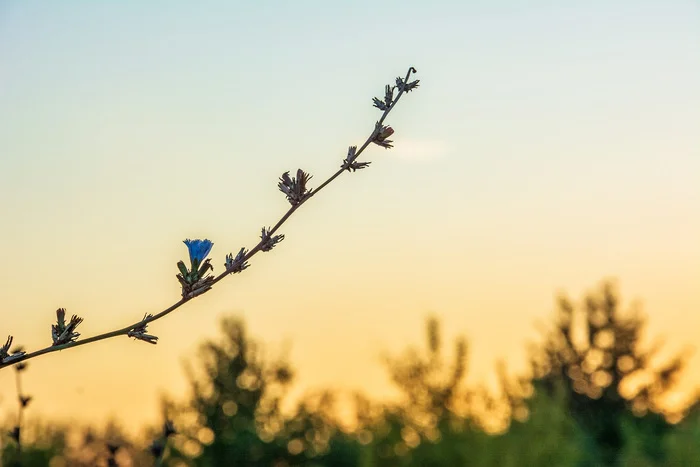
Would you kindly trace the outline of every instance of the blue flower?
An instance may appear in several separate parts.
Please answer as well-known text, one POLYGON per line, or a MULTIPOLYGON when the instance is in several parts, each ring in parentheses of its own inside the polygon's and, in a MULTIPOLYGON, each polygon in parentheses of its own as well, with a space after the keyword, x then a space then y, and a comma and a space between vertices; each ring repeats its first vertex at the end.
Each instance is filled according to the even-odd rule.
POLYGON ((197 239, 195 240, 185 239, 184 242, 188 248, 191 263, 195 268, 207 257, 211 250, 214 243, 207 239, 201 240, 197 239))
POLYGON ((180 273, 176 276, 182 287, 182 296, 188 299, 207 291, 213 286, 214 277, 206 273, 212 269, 211 260, 207 258, 213 246, 213 242, 207 239, 202 240, 198 239, 194 240, 187 239, 182 242, 187 246, 191 263, 191 269, 188 269, 183 261, 178 261, 177 266, 180 273))

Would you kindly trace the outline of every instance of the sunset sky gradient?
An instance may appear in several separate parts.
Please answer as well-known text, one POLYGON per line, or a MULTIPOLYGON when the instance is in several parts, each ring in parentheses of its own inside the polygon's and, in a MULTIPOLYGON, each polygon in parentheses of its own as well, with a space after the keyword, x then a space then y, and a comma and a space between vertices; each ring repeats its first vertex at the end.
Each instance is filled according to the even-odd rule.
MULTIPOLYGON (((287 238, 272 252, 254 257, 251 267, 148 329, 161 338, 157 347, 122 337, 32 360, 23 385, 35 399, 27 415, 100 421, 113 416, 131 427, 156 420, 160 393, 182 397, 187 386, 181 362, 192 357, 201 341, 217 335, 219 316, 236 312, 273 355, 286 352, 298 373, 295 395, 312 388, 360 389, 380 398, 391 394, 379 357, 423 342, 424 320, 431 312, 442 319, 448 339, 464 333, 470 342, 470 381, 488 381, 499 358, 515 370, 524 369, 526 343, 537 338, 536 322, 551 318, 555 294, 565 290, 576 300, 606 277, 616 277, 625 301, 641 300, 653 333, 667 337, 669 350, 697 344, 700 325, 700 5, 695 1, 457 2, 433 0, 393 2, 145 2, 30 1, 0 3, 0 245, 0 337, 9 334, 30 350, 48 345, 54 312, 59 306, 86 319, 79 329, 84 337, 124 326, 179 300, 176 261, 188 258, 184 238, 212 238, 215 273, 221 272, 225 254, 255 245, 261 226, 273 225, 289 206, 275 185, 282 172, 300 167, 313 173, 312 188, 337 169, 350 144, 362 144, 379 115, 370 99, 413 65, 422 86, 402 100, 387 121, 395 130, 395 149, 368 148, 369 170, 344 175, 296 213, 281 231, 287 238)), ((0 415, 12 416, 16 408, 13 370, 0 370, 0 415)), ((700 355, 694 357, 684 385, 700 384, 700 355)))

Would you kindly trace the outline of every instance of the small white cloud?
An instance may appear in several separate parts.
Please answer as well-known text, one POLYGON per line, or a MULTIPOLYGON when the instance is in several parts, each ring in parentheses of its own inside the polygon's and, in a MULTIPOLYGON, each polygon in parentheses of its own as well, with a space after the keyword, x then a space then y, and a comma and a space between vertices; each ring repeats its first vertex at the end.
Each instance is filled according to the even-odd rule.
POLYGON ((446 156, 448 152, 448 147, 444 142, 440 141, 418 140, 407 140, 402 138, 398 138, 393 143, 394 147, 386 151, 387 155, 401 159, 416 161, 432 161, 446 156))

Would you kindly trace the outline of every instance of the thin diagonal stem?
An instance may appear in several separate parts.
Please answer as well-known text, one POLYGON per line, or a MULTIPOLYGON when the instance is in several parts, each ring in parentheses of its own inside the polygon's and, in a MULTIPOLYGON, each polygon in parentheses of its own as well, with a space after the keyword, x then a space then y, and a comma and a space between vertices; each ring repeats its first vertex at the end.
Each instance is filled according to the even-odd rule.
MULTIPOLYGON (((50 346, 24 355, 6 362, 0 362, 0 369, 13 364, 40 356, 45 354, 76 347, 98 341, 127 334, 137 326, 150 323, 164 317, 197 296, 186 296, 159 313, 120 329, 93 336, 82 340, 59 345, 50 346)), ((292 206, 288 210, 270 230, 268 237, 272 237, 278 230, 292 215, 300 207, 343 173, 347 169, 343 167, 337 171, 297 204, 292 206)), ((384 121, 406 90, 401 88, 396 97, 383 113, 371 134, 355 154, 359 156, 374 140, 384 121)), ((244 262, 249 260, 262 249, 265 240, 261 239, 243 258, 244 262)), ((232 272, 226 270, 214 278, 208 285, 213 286, 232 272)), ((415 68, 410 67, 403 82, 407 84, 411 74, 416 72, 415 68)))

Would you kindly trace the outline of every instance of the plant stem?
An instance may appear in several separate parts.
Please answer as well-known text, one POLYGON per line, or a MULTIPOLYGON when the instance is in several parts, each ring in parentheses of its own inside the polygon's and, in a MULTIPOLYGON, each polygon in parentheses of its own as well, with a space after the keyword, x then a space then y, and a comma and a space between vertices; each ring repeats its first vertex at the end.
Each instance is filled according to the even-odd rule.
MULTIPOLYGON (((68 349, 122 335, 126 335, 137 326, 150 323, 164 317, 190 300, 196 297, 184 297, 169 307, 157 314, 139 321, 123 328, 97 335, 78 341, 58 345, 54 345, 26 354, 21 357, 0 363, 0 369, 19 362, 28 360, 45 354, 68 349)), ((270 237, 288 220, 295 211, 343 173, 347 169, 341 168, 327 179, 299 203, 291 207, 287 211, 272 228, 269 232, 270 237)), ((356 152, 357 157, 369 146, 374 139, 379 128, 404 93, 404 89, 401 89, 390 106, 386 108, 371 134, 360 148, 356 152)), ((244 261, 247 261, 260 251, 264 243, 263 238, 262 240, 244 256, 244 261)), ((231 273, 228 271, 224 271, 213 279, 210 285, 212 286, 231 273)), ((414 68, 410 67, 403 82, 407 84, 411 74, 416 72, 414 68)))

